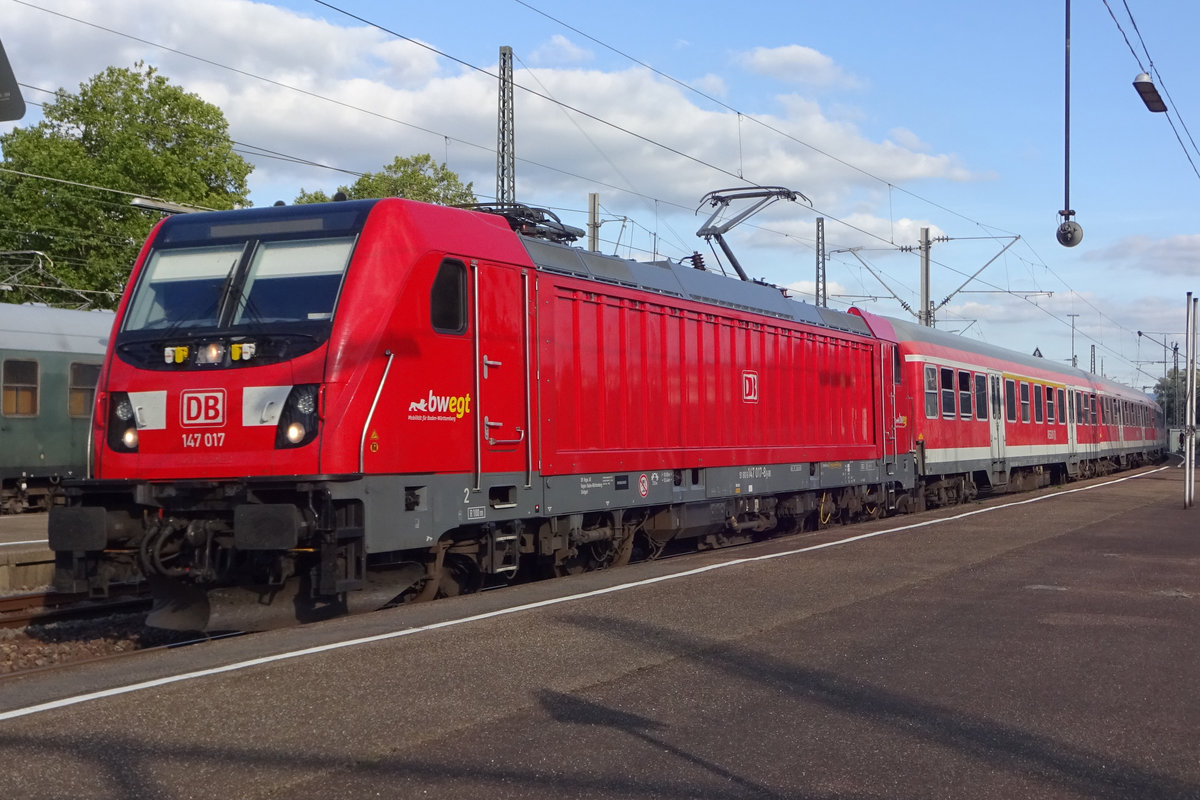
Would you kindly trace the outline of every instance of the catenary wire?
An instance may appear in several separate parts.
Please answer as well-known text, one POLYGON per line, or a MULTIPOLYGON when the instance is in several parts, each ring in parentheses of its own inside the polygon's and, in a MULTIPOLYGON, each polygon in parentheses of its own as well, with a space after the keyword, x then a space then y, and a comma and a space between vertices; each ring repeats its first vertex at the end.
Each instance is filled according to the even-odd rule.
MULTIPOLYGON (((195 56, 157 44, 116 31, 100 26, 93 26, 112 33, 130 38, 153 46, 160 47, 168 51, 196 59, 209 64, 215 66, 225 69, 229 69, 235 72, 280 86, 281 88, 285 88, 300 92, 305 94, 331 102, 366 113, 371 114, 376 113, 366 109, 359 108, 343 102, 322 96, 316 93, 294 87, 283 83, 259 76, 218 63, 210 60, 195 56)), ((905 189, 875 176, 870 173, 820 150, 807 143, 797 139, 783 132, 776 132, 800 144, 824 155, 857 171, 874 179, 882 181, 889 187, 889 193, 894 190, 901 191, 923 201, 928 203, 933 206, 940 208, 947 212, 963 218, 983 227, 988 227, 960 213, 946 207, 942 206, 905 189)), ((717 170, 717 171, 735 178, 740 176, 734 173, 703 161, 673 148, 668 147, 649 138, 633 132, 619 126, 612 126, 619 130, 629 135, 634 136, 656 146, 661 147, 684 157, 688 158, 709 168, 717 170)), ((836 216, 820 209, 814 209, 815 212, 823 215, 850 228, 870 237, 882 241, 887 241, 870 232, 841 220, 836 216)), ((315 0, 320 4, 338 12, 346 14, 367 24, 373 24, 361 18, 337 8, 334 6, 321 0, 315 0)), ((435 133, 419 126, 414 126, 410 123, 381 115, 375 114, 391 121, 410 126, 429 133, 435 133)), ((485 74, 490 74, 483 70, 453 57, 435 50, 434 52, 437 52, 441 55, 462 64, 481 71, 485 74)), ((577 109, 566 106, 568 108, 590 118, 606 124, 613 125, 599 118, 577 109)), ((414 41, 414 43, 424 46, 422 43, 409 39, 406 37, 393 31, 389 31, 384 28, 379 28, 382 30, 403 39, 407 41, 414 41)), ((443 136, 447 142, 451 140, 462 142, 469 145, 478 147, 480 145, 474 145, 473 143, 464 141, 456 138, 447 136, 444 134, 438 134, 439 136, 443 136)), ((655 73, 661 75, 670 80, 683 86, 687 85, 656 70, 654 70, 655 73)), ((673 207, 684 208, 677 204, 655 199, 655 202, 665 202, 673 207)), ((349 170, 342 170, 335 167, 333 168, 350 174, 362 174, 349 170)), ((786 236, 788 238, 796 238, 786 234, 781 234, 777 231, 771 231, 768 229, 763 229, 770 232, 786 236)), ((25 5, 35 8, 39 8, 29 3, 23 3, 22 0, 14 0, 14 2, 20 2, 25 5)), ((1007 291, 985 281, 980 281, 986 285, 991 285, 1001 291, 1007 291)), ((284 156, 281 154, 275 154, 275 157, 291 160, 291 157, 284 156)), ((939 262, 934 262, 945 268, 957 271, 953 268, 939 262)), ((295 159, 297 163, 313 163, 303 159, 295 159)), ((628 187, 611 187, 623 191, 629 191, 628 187)), ((520 3, 533 10, 538 12, 536 13, 544 13, 534 9, 526 3, 520 3)), ((632 194, 645 197, 645 195, 635 192, 630 192, 632 194)), ((551 102, 558 102, 553 100, 553 98, 546 97, 544 98, 551 102)), ((312 164, 315 166, 321 166, 326 168, 330 168, 326 165, 316 164, 312 164)), ((747 116, 747 119, 757 122, 759 121, 747 116)), ((520 87, 525 91, 531 91, 524 87, 520 87)), ((594 37, 587 37, 598 42, 594 37)), ((732 107, 726 106, 725 107, 735 111, 732 107)), ((543 165, 539 164, 538 166, 546 167, 548 165, 543 165)), ((582 176, 575 175, 574 177, 582 178, 582 176)), ((92 23, 87 23, 85 21, 84 24, 92 25, 92 23)), ((1106 318, 1111 320, 1112 319, 1102 314, 1106 318)), ((742 112, 736 112, 741 116, 742 112)), ((621 52, 614 49, 614 51, 619 53, 621 52)), ((1061 282, 1061 277, 1056 275, 1057 276, 1061 282)), ((1118 353, 1114 355, 1121 357, 1118 353)), ((554 170, 556 171, 563 172, 562 170, 554 170)), ((77 20, 75 21, 83 22, 82 20, 77 20)), ((1044 261, 1042 266, 1046 266, 1044 261)), ((38 9, 44 11, 47 9, 38 9)), ((67 16, 61 14, 58 16, 67 16)), ((522 159, 522 161, 527 161, 526 159, 522 159)), ((548 167, 550 169, 554 169, 556 168, 548 167)), ((487 150, 491 148, 483 148, 487 150)), ((51 13, 58 13, 56 12, 48 12, 51 13)), ((580 32, 583 35, 588 35, 580 32)), ((963 274, 960 271, 959 274, 963 274)), ((700 94, 705 94, 701 92, 700 94)))

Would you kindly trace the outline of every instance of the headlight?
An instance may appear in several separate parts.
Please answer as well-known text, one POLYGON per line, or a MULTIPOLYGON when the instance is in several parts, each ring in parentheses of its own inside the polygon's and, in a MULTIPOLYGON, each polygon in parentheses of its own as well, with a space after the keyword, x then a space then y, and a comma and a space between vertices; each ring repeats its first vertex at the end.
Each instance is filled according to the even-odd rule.
POLYGON ((307 433, 303 424, 298 422, 293 422, 286 428, 285 436, 289 443, 296 445, 303 441, 307 433))
POLYGON ((303 446, 316 439, 319 427, 319 384, 301 384, 293 387, 282 409, 277 427, 276 441, 275 445, 277 449, 287 449, 303 446))
POLYGON ((106 428, 107 432, 106 437, 109 447, 116 452, 127 453, 138 452, 138 436, 134 410, 129 397, 125 392, 111 392, 108 397, 108 415, 106 428))
POLYGON ((196 365, 220 365, 224 363, 225 355, 225 345, 219 342, 213 342, 198 348, 196 354, 196 365))
POLYGON ((128 397, 123 393, 116 393, 114 396, 114 402, 113 413, 117 419, 123 422, 129 422, 133 417, 133 411, 131 403, 128 397))

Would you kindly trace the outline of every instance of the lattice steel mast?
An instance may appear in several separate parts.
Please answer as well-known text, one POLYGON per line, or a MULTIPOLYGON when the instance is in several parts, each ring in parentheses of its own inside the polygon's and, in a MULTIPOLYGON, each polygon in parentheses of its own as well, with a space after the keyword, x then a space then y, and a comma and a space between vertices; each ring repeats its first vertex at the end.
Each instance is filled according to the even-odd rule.
POLYGON ((498 204, 515 203, 515 135, 513 85, 513 52, 510 46, 501 46, 499 53, 499 84, 496 197, 498 204))

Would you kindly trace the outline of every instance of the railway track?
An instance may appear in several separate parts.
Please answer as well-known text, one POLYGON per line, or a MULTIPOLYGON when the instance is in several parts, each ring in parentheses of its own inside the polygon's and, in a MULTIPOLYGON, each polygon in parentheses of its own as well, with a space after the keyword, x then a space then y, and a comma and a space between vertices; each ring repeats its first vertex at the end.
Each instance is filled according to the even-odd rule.
POLYGON ((34 625, 92 619, 113 614, 142 612, 149 609, 151 602, 148 592, 140 587, 128 587, 114 592, 116 596, 103 599, 90 598, 84 594, 65 594, 53 592, 37 592, 0 597, 0 628, 21 628, 34 625))

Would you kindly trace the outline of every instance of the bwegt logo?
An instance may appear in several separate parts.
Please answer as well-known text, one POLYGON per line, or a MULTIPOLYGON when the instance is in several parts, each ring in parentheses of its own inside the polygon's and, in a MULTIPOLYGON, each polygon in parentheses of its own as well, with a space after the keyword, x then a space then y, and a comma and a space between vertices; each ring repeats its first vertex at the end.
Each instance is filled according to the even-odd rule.
POLYGON ((189 427, 218 427, 225 425, 226 394, 224 389, 214 389, 212 390, 189 390, 181 393, 181 425, 189 427))
POLYGON ((451 414, 460 419, 466 414, 470 413, 471 395, 467 394, 462 396, 449 396, 437 395, 431 390, 428 397, 415 401, 410 402, 409 412, 423 412, 431 414, 451 414))

